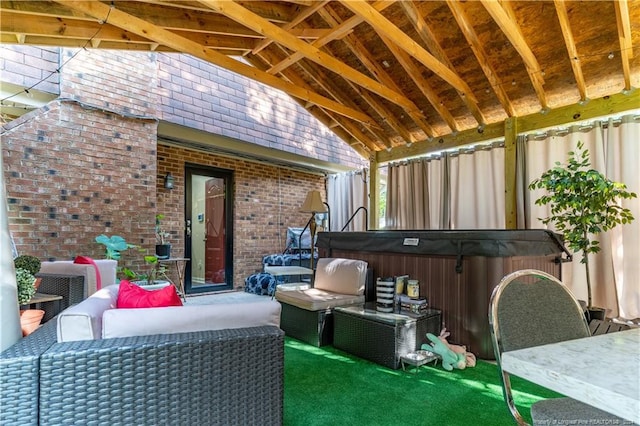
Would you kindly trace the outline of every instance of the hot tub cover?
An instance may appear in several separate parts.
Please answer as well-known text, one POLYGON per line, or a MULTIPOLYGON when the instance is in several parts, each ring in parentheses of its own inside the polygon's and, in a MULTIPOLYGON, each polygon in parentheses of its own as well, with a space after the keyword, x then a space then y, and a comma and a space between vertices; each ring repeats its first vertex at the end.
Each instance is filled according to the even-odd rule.
POLYGON ((528 256, 552 255, 565 253, 567 261, 571 259, 571 255, 565 247, 561 235, 547 230, 382 230, 361 232, 319 232, 317 242, 318 248, 358 251, 419 254, 452 256, 474 256, 497 257, 528 256))

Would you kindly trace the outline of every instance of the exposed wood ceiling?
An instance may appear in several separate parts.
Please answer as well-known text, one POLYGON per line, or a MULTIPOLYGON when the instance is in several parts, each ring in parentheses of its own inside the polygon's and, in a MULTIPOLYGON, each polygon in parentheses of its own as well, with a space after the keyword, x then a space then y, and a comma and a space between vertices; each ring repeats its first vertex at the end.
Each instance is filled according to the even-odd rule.
POLYGON ((640 56, 632 50, 640 45, 640 0, 596 1, 363 1, 232 1, 228 0, 174 1, 2 1, 0 15, 0 40, 4 43, 172 52, 187 53, 279 89, 293 96, 312 114, 365 156, 436 139, 500 123, 509 118, 545 113, 598 98, 631 93, 640 83, 640 56))

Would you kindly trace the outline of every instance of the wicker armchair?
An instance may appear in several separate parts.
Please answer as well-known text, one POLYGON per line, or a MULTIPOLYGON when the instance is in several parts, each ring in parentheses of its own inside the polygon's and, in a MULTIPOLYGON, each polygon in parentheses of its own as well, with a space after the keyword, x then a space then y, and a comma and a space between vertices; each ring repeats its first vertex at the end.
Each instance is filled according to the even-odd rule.
POLYGON ((162 335, 144 336, 56 343, 56 321, 51 321, 0 354, 0 425, 57 425, 61 424, 150 425, 166 424, 231 425, 282 425, 283 411, 284 333, 278 327, 270 326, 162 335), (258 359, 270 361, 267 368, 258 359))

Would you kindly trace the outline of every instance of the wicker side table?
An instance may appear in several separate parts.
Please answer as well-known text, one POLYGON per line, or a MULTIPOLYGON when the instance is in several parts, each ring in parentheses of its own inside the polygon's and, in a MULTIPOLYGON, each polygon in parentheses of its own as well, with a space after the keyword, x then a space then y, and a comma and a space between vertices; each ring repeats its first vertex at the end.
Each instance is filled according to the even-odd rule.
POLYGON ((392 369, 400 368, 402 356, 420 349, 421 344, 427 343, 426 333, 439 334, 441 325, 441 311, 434 309, 429 309, 421 313, 415 313, 403 310, 399 313, 380 313, 375 310, 375 302, 359 306, 337 307, 333 310, 334 322, 334 329, 333 344, 336 348, 392 369))

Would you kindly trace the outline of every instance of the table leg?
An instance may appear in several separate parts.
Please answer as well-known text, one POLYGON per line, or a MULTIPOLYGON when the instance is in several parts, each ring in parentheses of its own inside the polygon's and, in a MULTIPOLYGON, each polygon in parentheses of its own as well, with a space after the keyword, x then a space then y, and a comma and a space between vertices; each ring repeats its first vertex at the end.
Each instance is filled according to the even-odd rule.
POLYGON ((186 267, 186 261, 177 261, 179 262, 175 262, 176 267, 176 271, 178 279, 177 288, 180 293, 182 296, 183 301, 186 301, 186 296, 184 286, 184 275, 186 267))

